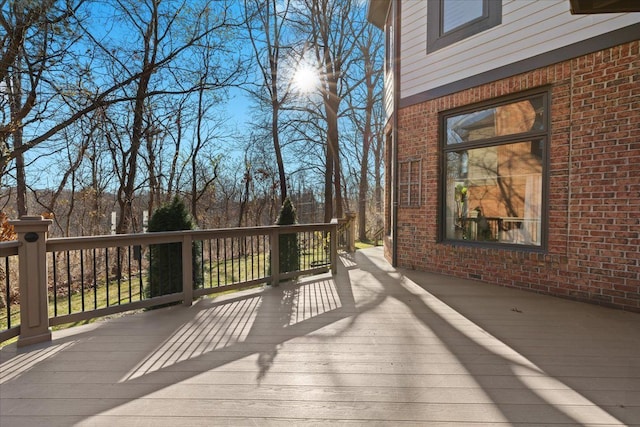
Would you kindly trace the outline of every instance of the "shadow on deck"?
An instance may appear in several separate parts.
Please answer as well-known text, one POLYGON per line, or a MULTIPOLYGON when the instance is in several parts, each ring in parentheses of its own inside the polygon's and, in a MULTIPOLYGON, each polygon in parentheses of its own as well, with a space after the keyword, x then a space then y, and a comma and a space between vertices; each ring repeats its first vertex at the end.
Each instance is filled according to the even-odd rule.
POLYGON ((344 255, 337 275, 312 276, 295 283, 200 300, 190 308, 179 306, 121 317, 53 333, 52 343, 17 349, 14 344, 0 350, 0 422, 1 426, 65 425, 325 425, 330 422, 345 425, 640 425, 640 315, 444 276, 393 269, 384 261, 380 247, 344 255))

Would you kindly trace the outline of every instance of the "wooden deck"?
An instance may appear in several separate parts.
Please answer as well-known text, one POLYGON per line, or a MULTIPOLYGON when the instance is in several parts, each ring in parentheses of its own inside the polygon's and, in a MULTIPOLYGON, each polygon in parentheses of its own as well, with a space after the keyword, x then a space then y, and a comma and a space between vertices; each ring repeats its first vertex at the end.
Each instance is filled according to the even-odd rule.
POLYGON ((390 268, 378 247, 345 256, 336 276, 324 275, 289 284, 201 300, 188 309, 182 306, 125 316, 53 333, 53 342, 17 350, 14 344, 0 350, 0 426, 164 426, 391 425, 435 426, 440 425, 488 426, 505 425, 640 425, 640 315, 469 281, 390 268))

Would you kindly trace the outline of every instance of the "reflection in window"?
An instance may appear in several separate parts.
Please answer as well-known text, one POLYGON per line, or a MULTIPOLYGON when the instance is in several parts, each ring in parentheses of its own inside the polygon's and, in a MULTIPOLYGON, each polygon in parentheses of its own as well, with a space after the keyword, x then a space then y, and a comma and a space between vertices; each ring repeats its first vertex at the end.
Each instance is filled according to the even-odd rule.
POLYGON ((543 106, 543 95, 531 99, 485 109, 451 117, 446 119, 447 144, 455 144, 513 134, 544 130, 546 119, 543 106))
POLYGON ((445 153, 444 206, 444 237, 448 240, 462 240, 537 246, 542 246, 543 181, 545 162, 544 158, 546 135, 545 117, 546 93, 529 99, 447 117, 443 121, 446 130, 444 143, 445 153))
POLYGON ((393 15, 391 11, 387 15, 385 26, 385 65, 384 69, 386 74, 391 72, 393 67, 394 49, 394 38, 393 15))
POLYGON ((483 16, 483 0, 443 0, 442 6, 443 10, 442 29, 444 34, 483 16))
POLYGON ((428 0, 427 13, 427 53, 431 53, 494 27, 501 24, 502 0, 428 0))

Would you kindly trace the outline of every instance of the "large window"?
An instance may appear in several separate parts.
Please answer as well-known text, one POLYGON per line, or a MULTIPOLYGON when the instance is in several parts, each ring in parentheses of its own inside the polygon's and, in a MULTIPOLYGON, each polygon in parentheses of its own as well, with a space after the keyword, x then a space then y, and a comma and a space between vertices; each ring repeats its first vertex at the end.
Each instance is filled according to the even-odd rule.
POLYGON ((501 24, 501 12, 502 0, 429 0, 427 14, 427 53, 432 52, 495 26, 501 24))
POLYGON ((546 149, 548 142, 548 92, 537 92, 491 105, 485 105, 472 109, 451 112, 441 116, 441 134, 444 164, 443 190, 443 236, 445 240, 463 240, 542 247, 544 238, 543 225, 546 149))

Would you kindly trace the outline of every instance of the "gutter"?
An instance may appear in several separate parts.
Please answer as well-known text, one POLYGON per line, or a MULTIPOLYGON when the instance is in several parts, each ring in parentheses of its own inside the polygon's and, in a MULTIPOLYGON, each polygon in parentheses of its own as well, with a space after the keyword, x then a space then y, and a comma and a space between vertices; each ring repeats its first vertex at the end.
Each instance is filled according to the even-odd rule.
POLYGON ((401 7, 400 0, 392 0, 392 10, 394 14, 394 31, 393 38, 394 44, 393 49, 394 53, 393 70, 393 105, 392 128, 392 176, 393 189, 392 206, 392 258, 391 263, 393 267, 398 267, 398 191, 399 187, 398 182, 399 177, 398 146, 398 122, 399 124, 398 116, 400 104, 400 68, 400 56, 400 27, 401 21, 400 17, 401 7))

